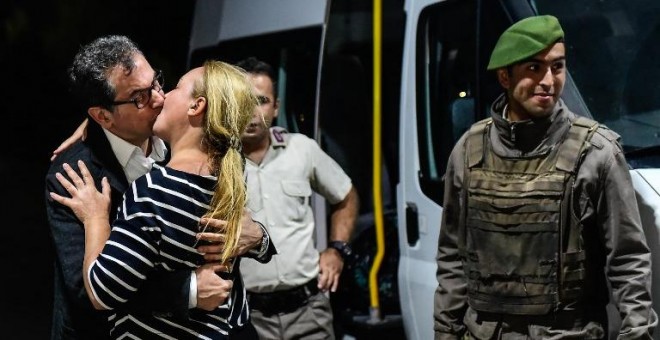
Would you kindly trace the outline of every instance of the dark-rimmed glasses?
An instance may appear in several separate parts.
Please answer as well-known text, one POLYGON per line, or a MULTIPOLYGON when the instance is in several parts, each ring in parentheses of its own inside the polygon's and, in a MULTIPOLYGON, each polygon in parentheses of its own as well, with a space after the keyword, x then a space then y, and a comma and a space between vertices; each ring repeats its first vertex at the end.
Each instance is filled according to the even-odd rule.
POLYGON ((164 81, 163 75, 161 70, 156 70, 156 73, 150 87, 134 91, 133 97, 129 100, 120 101, 116 101, 110 102, 113 106, 133 103, 139 110, 143 108, 150 102, 152 95, 152 90, 158 92, 163 91, 164 81))

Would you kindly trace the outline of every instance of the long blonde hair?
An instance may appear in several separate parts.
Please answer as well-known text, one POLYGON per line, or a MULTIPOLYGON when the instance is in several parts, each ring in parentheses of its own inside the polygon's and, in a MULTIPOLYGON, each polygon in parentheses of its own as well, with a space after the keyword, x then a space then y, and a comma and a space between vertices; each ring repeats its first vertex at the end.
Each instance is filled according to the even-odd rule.
POLYGON ((218 180, 209 210, 204 217, 226 220, 228 224, 225 230, 225 246, 221 256, 222 262, 228 261, 238 247, 238 242, 241 231, 240 219, 246 202, 246 187, 244 179, 244 160, 241 149, 240 137, 251 119, 254 110, 258 102, 245 72, 238 68, 226 63, 218 61, 206 61, 203 66, 204 72, 202 81, 195 84, 193 91, 193 97, 205 97, 207 101, 207 108, 204 125, 204 136, 202 142, 209 156, 212 170, 217 176, 218 180))

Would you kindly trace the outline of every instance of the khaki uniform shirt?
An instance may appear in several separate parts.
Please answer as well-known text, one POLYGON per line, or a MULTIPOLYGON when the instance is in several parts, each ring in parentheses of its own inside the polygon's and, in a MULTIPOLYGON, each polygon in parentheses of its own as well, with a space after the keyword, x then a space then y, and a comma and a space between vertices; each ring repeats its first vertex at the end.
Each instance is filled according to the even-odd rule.
POLYGON ((319 253, 315 247, 313 238, 315 226, 310 202, 312 191, 319 193, 331 204, 336 204, 345 198, 352 186, 351 180, 337 163, 324 152, 320 148, 316 142, 302 134, 290 133, 279 127, 271 127, 271 145, 260 165, 246 159, 246 176, 248 192, 248 207, 251 211, 253 219, 265 225, 278 252, 269 263, 263 264, 250 259, 241 260, 241 270, 246 289, 251 292, 262 293, 283 290, 302 285, 319 276, 319 253))

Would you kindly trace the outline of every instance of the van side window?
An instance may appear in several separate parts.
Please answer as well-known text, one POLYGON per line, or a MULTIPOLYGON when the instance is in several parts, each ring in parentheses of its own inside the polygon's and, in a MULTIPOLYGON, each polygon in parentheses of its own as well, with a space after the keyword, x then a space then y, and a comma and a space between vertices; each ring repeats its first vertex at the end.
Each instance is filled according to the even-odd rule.
POLYGON ((590 114, 601 123, 621 135, 621 142, 628 162, 634 168, 657 168, 660 163, 660 136, 658 127, 660 120, 660 64, 657 59, 660 54, 660 3, 654 0, 620 1, 609 1, 605 2, 590 0, 570 2, 570 6, 564 6, 553 0, 536 0, 539 13, 556 15, 559 19, 565 32, 565 44, 568 52, 567 68, 590 114))
POLYGON ((322 31, 320 27, 311 27, 271 33, 224 41, 215 46, 196 50, 191 56, 189 66, 194 67, 200 65, 207 59, 212 59, 235 63, 247 57, 254 56, 268 63, 274 68, 279 102, 279 114, 273 125, 284 127, 289 131, 303 133, 311 138, 315 138, 315 104, 319 57, 318 43, 321 39, 322 31))
POLYGON ((487 100, 477 103, 477 97, 486 98, 489 102, 501 91, 495 81, 495 77, 485 72, 488 57, 498 35, 507 25, 504 13, 496 1, 481 1, 481 13, 488 13, 483 21, 480 17, 482 34, 478 45, 483 47, 477 50, 477 25, 471 24, 477 22, 477 1, 447 1, 428 8, 421 14, 418 29, 417 52, 417 124, 420 167, 420 180, 421 188, 425 195, 442 206, 443 184, 442 177, 445 173, 448 159, 452 149, 463 133, 477 120, 486 117, 488 108, 487 100), (485 93, 477 95, 480 90, 485 93))

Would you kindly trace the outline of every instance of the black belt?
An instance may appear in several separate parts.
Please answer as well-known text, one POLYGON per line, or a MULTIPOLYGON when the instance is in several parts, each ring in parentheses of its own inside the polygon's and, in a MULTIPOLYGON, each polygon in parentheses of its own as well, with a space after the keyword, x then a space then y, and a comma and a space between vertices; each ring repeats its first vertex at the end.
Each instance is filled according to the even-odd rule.
POLYGON ((294 311, 306 304, 311 296, 315 295, 319 292, 317 279, 313 279, 305 284, 300 286, 285 290, 268 293, 257 293, 247 292, 248 300, 250 308, 260 311, 266 316, 282 313, 289 313, 294 311))

